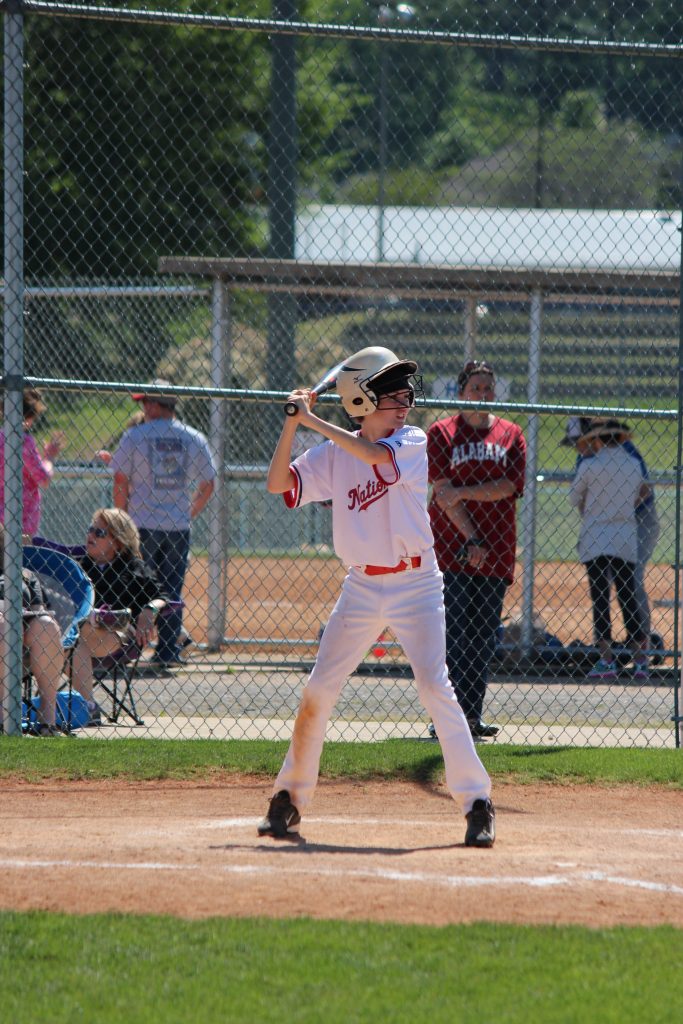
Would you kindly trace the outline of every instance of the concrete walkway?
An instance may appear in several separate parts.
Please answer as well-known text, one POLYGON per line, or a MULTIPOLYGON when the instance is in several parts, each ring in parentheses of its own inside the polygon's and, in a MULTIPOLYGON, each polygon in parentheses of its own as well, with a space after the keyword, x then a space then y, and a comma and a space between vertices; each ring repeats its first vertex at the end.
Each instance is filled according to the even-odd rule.
MULTIPOLYGON (((105 724, 101 729, 80 731, 80 736, 245 739, 288 740, 306 676, 299 665, 277 662, 263 664, 227 662, 224 655, 198 658, 166 675, 143 673, 134 685, 137 708, 145 724, 138 727, 125 715, 117 725, 105 724)), ((676 747, 673 713, 674 695, 673 685, 635 686, 626 679, 606 686, 568 677, 530 680, 497 679, 489 687, 485 717, 503 727, 495 742, 549 746, 676 747)), ((429 719, 419 703, 413 681, 404 675, 370 675, 364 668, 362 674, 351 676, 344 688, 328 730, 328 740, 377 741, 389 738, 410 738, 430 742, 427 730, 429 719)))

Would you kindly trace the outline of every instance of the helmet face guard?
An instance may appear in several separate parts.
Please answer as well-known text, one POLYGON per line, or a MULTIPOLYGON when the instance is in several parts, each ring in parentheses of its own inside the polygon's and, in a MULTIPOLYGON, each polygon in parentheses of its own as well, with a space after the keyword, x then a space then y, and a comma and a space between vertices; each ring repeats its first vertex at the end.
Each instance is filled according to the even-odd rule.
POLYGON ((337 378, 337 391, 341 398, 344 409, 350 416, 355 418, 367 416, 376 410, 380 397, 393 391, 411 390, 411 405, 413 405, 415 393, 423 395, 421 377, 414 377, 418 366, 413 360, 400 360, 394 353, 387 349, 373 346, 362 350, 349 358, 342 367, 337 378))
POLYGON ((375 392, 378 407, 384 398, 392 400, 387 402, 382 405, 382 409, 399 408, 411 408, 415 406, 416 402, 416 386, 409 377, 404 377, 397 386, 379 393, 375 392), (407 402, 398 398, 399 391, 402 394, 408 391, 409 397, 407 402))
MULTIPOLYGON (((386 397, 395 395, 400 392, 409 392, 408 408, 416 405, 416 396, 424 397, 421 375, 410 372, 411 367, 415 365, 412 361, 406 366, 407 361, 403 361, 372 378, 367 384, 371 399, 375 399, 377 404, 386 397)), ((393 408, 406 408, 406 402, 396 399, 393 408)), ((392 408, 391 404, 384 404, 382 408, 392 408)))

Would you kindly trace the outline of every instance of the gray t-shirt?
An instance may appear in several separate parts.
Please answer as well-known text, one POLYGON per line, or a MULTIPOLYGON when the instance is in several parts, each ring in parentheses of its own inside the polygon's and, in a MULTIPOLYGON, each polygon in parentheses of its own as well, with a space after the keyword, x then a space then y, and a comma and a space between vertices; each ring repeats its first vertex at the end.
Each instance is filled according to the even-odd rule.
POLYGON ((583 509, 578 548, 579 558, 583 563, 602 555, 610 555, 631 562, 637 562, 637 531, 635 507, 644 478, 641 464, 620 445, 615 447, 604 447, 594 456, 581 461, 570 489, 570 504, 583 509))
POLYGON ((128 512, 139 528, 169 530, 187 530, 190 526, 191 496, 200 482, 216 479, 216 466, 207 440, 202 433, 176 419, 158 419, 132 427, 124 434, 111 462, 111 471, 123 473, 129 480, 128 512))

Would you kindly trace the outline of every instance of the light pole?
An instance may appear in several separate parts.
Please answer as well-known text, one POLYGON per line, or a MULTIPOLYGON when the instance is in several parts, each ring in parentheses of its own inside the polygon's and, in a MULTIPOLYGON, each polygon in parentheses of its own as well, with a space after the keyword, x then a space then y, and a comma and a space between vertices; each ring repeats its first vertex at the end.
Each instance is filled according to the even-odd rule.
MULTIPOLYGON (((388 71, 389 43, 380 42, 379 75, 379 151, 377 196, 378 212, 378 261, 382 262, 384 258, 385 181, 386 177, 388 149, 388 71)), ((378 26, 389 27, 395 22, 407 25, 417 16, 417 9, 410 4, 402 3, 395 4, 379 3, 377 18, 378 26)))

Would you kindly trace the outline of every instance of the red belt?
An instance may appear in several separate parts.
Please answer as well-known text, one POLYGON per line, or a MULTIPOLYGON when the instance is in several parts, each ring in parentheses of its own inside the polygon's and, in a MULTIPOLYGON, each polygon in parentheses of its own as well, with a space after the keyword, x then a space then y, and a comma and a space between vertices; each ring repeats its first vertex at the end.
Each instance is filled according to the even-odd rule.
POLYGON ((421 556, 413 556, 402 559, 397 565, 391 567, 368 565, 364 566, 362 570, 365 574, 373 576, 379 575, 399 573, 407 570, 416 569, 421 566, 421 556))

